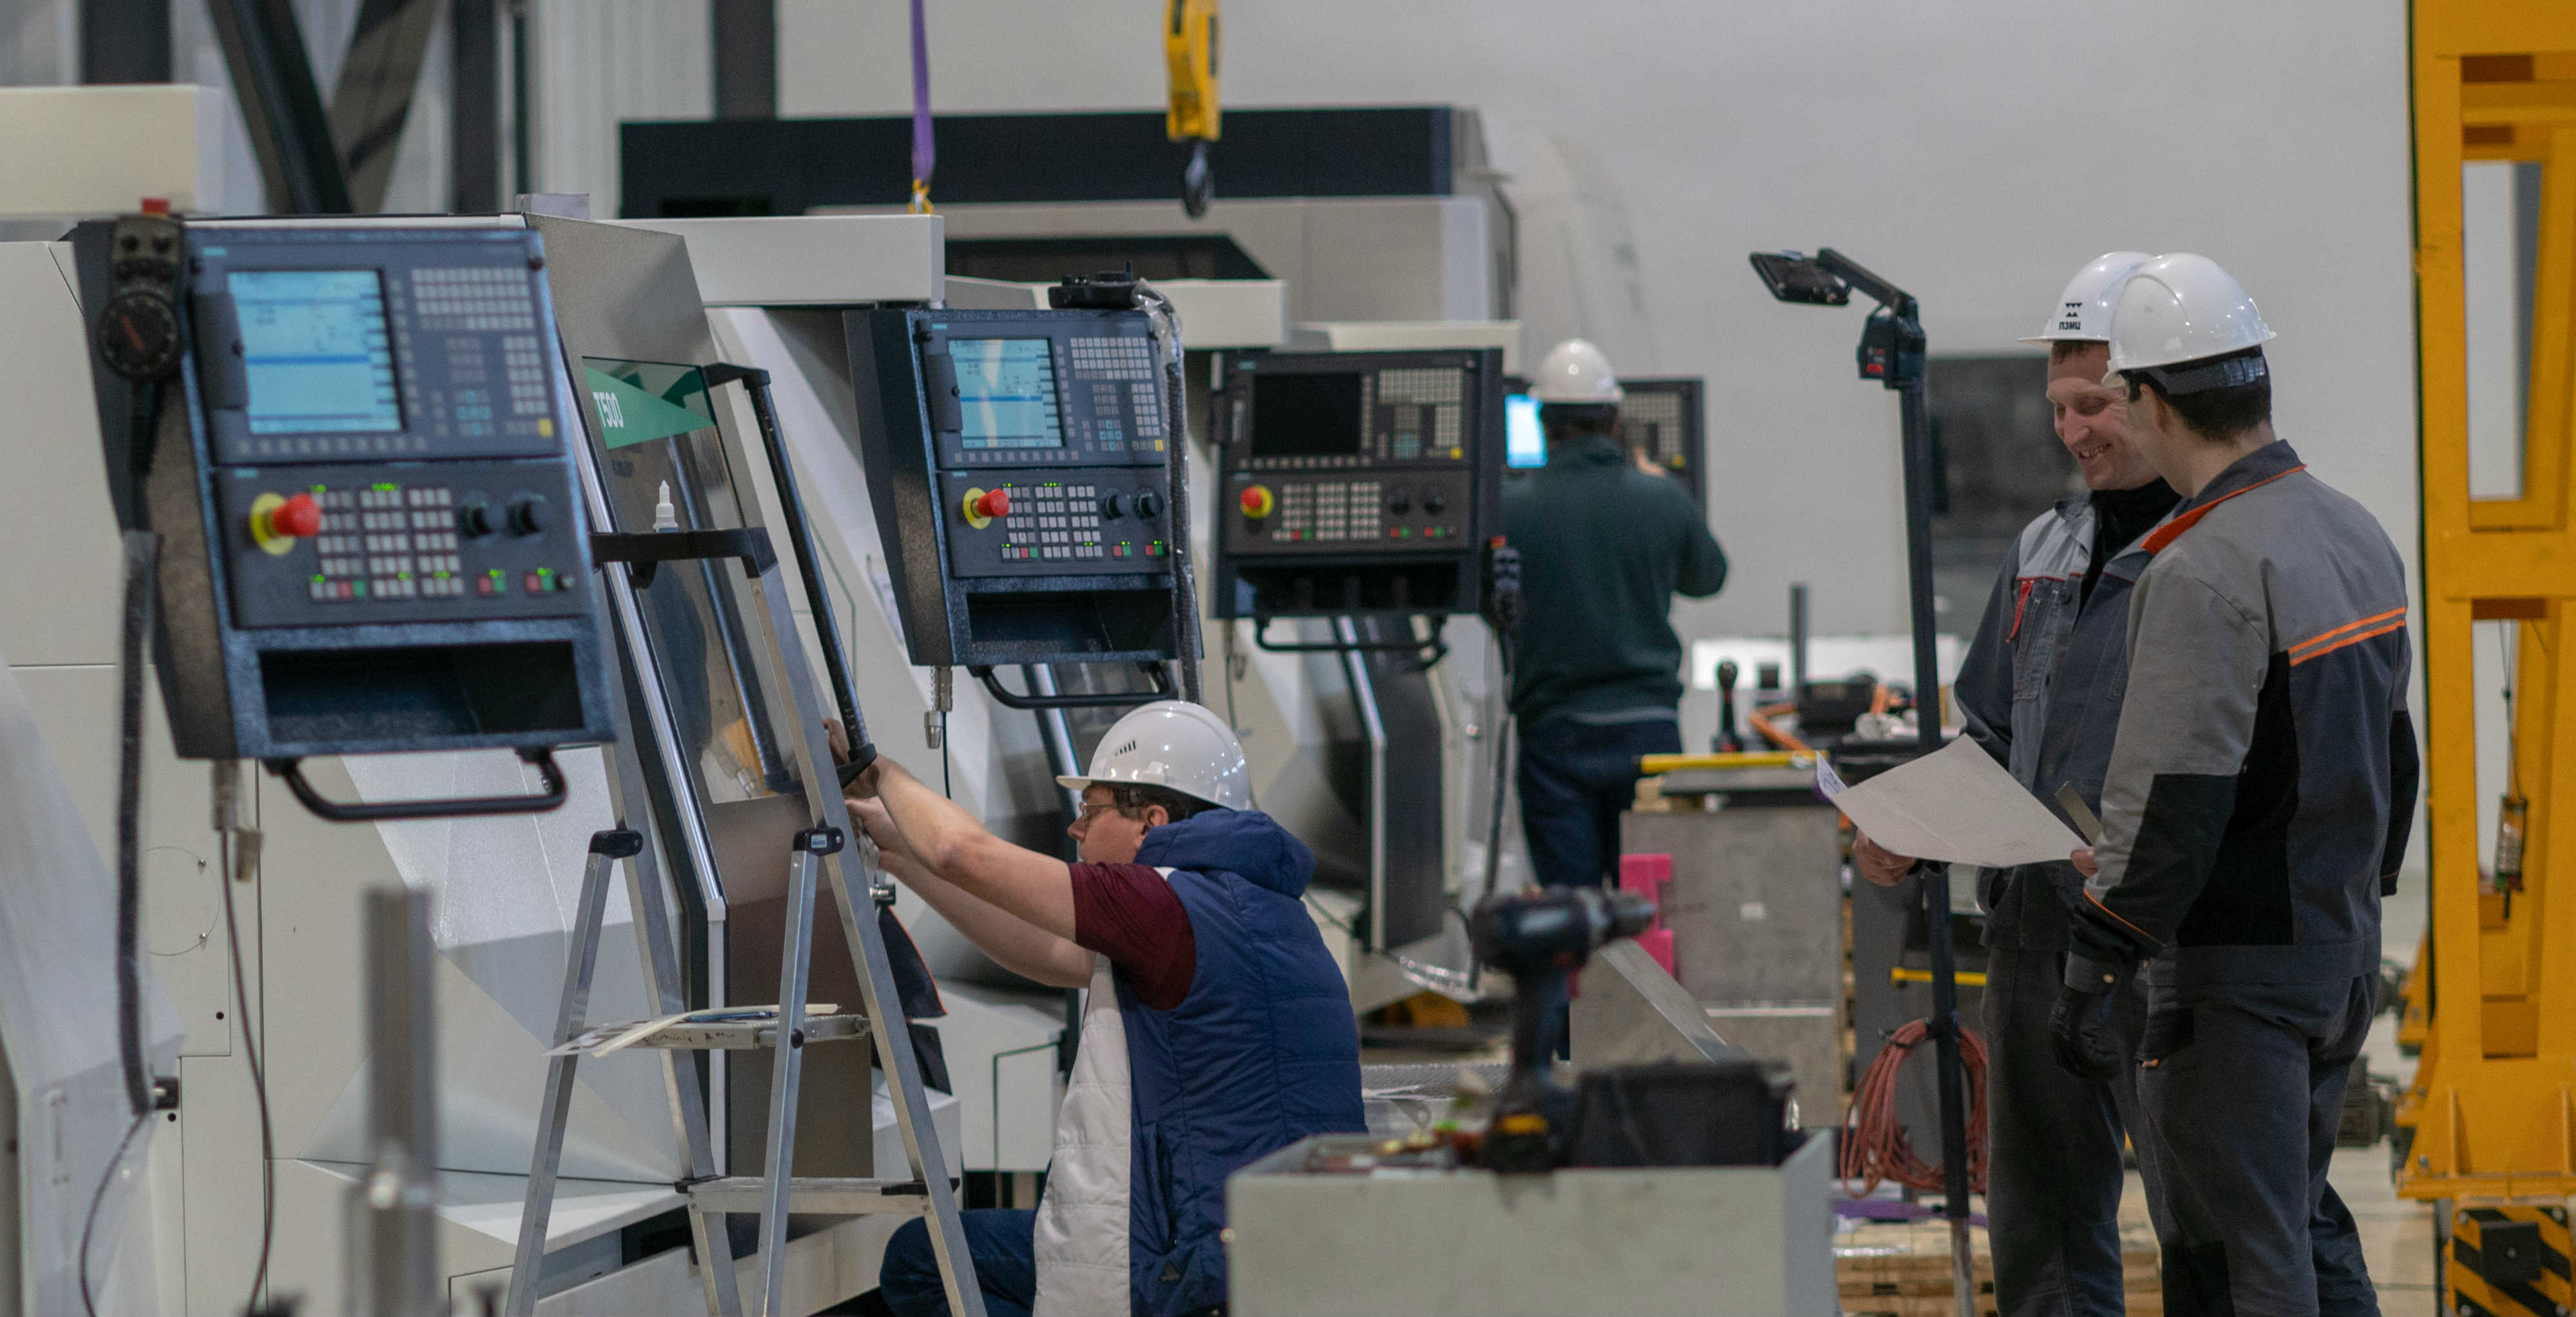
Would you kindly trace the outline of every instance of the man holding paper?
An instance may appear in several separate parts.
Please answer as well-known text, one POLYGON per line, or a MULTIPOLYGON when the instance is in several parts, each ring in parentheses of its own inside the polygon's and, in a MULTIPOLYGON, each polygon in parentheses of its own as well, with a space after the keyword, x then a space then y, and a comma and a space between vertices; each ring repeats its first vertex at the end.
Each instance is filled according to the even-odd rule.
POLYGON ((2142 1106, 2163 1148, 2175 1234, 2163 1232, 2168 1312, 2377 1313, 2353 1219, 2326 1180, 2347 1077, 2374 1015, 2382 898, 2392 891, 2411 821, 2418 767, 2405 695, 2410 664, 2405 573, 2399 554, 2365 508, 2317 480, 2270 426, 2269 330, 2240 284, 2205 257, 2175 253, 2141 265, 2116 298, 2107 384, 2122 387, 2134 445, 2183 496, 2175 512, 2147 538, 2130 609, 2130 671, 2102 799, 2100 843, 2071 857, 2089 873, 2051 1036, 2070 1071, 2136 1075, 2142 1106), (2105 1034, 2123 973, 2143 959, 2151 1001, 2134 1060, 2105 1034))
MULTIPOLYGON (((1970 738, 2010 772, 2023 792, 2049 802, 2070 782, 2089 808, 2096 802, 2109 761, 2127 669, 2129 589, 2147 558, 2137 543, 2178 498, 2128 440, 2125 394, 2104 386, 2111 300, 2145 253, 2114 251, 2078 271, 2029 343, 2049 345, 2048 395, 2057 438, 2077 463, 2088 489, 2033 519, 2009 554, 1953 690, 1970 738)), ((2082 878, 2069 863, 2056 861, 1989 868, 1980 898, 1987 917, 1988 972, 1981 1023, 1987 1044, 1988 1204, 1997 1301, 2003 1314, 2120 1314, 2124 1304, 2117 1217, 2123 1182, 2122 1134, 2132 1133, 2161 1226, 2162 1180, 2137 1117, 2134 1070, 2099 1079, 2069 1075, 2053 1061, 2048 1030, 2082 878)), ((1914 865, 1864 833, 1853 851, 1857 869, 1874 883, 1894 884, 1914 865)), ((2117 1001, 2116 1018, 2133 1036, 2144 1017, 2143 992, 2117 1001)), ((1917 838, 1912 853, 1934 853, 1917 838)))

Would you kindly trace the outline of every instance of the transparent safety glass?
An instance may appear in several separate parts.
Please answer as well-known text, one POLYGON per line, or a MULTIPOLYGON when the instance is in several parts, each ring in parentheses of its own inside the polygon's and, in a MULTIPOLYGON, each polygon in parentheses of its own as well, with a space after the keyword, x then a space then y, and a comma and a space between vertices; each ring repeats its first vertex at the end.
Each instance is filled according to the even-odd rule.
MULTIPOLYGON (((709 806, 800 791, 792 750, 781 741, 762 695, 763 674, 753 659, 759 603, 734 561, 667 563, 638 595, 647 636, 655 652, 677 738, 697 776, 701 797, 709 806)), ((695 366, 585 358, 581 388, 593 410, 600 447, 599 465, 616 532, 652 530, 665 483, 681 530, 735 529, 746 524, 743 505, 748 492, 731 470, 701 373, 695 366)))

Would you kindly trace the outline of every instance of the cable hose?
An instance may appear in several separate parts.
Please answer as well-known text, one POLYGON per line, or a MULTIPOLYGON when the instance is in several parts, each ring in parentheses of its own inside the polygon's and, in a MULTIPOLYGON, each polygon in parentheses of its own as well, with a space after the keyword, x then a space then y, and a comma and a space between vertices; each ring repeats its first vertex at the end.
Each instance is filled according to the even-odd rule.
MULTIPOLYGON (((1896 1029, 1871 1063, 1856 1090, 1843 1126, 1838 1171, 1847 1193, 1855 1197, 1868 1195, 1883 1181, 1892 1181, 1913 1190, 1944 1191, 1944 1166, 1926 1163, 1912 1148, 1897 1112, 1897 1080, 1912 1050, 1932 1037, 1928 1020, 1914 1020, 1896 1029)), ((1959 1030, 1960 1055, 1969 1091, 1966 1137, 1970 1190, 1986 1191, 1986 1049, 1979 1035, 1963 1026, 1959 1030)))
POLYGON ((1180 696, 1186 703, 1202 704, 1199 627, 1193 563, 1190 549, 1189 442, 1185 357, 1181 318, 1169 298, 1144 280, 1137 281, 1136 297, 1159 327, 1168 350, 1164 366, 1169 411, 1164 429, 1168 453, 1166 497, 1174 596, 1175 646, 1180 656, 1180 696))
POLYGON ((1494 632, 1502 689, 1499 715, 1495 720, 1497 731, 1493 773, 1493 785, 1488 823, 1483 897, 1493 896, 1499 877, 1503 817, 1506 811, 1511 737, 1513 720, 1507 705, 1511 670, 1511 643, 1508 632, 1498 630, 1494 632))
POLYGON ((130 1110, 138 1118, 153 1109, 153 1083, 143 1048, 140 937, 140 788, 143 730, 143 660, 152 625, 152 599, 159 537, 151 532, 136 530, 123 533, 124 578, 120 656, 120 751, 117 804, 117 867, 115 963, 119 1057, 130 1110))

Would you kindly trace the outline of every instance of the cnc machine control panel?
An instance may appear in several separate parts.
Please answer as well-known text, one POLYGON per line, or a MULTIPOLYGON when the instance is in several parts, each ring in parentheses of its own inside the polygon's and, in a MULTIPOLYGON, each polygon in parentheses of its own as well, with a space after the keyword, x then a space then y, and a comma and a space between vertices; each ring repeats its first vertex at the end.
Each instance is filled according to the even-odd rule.
MULTIPOLYGON (((573 488, 557 341, 538 235, 502 222, 433 227, 213 221, 173 226, 180 261, 147 269, 116 247, 132 233, 88 225, 75 235, 87 297, 159 271, 185 311, 184 372, 162 387, 149 472, 148 520, 162 536, 164 614, 173 668, 223 691, 228 720, 197 702, 172 711, 186 752, 252 757, 606 740, 609 727, 584 520, 573 488)), ((129 423, 131 392, 101 372, 101 417, 111 435, 129 423)))
POLYGON ((1381 611, 1425 613, 1474 612, 1479 592, 1479 554, 1499 523, 1498 492, 1504 445, 1500 353, 1494 350, 1256 354, 1229 358, 1219 413, 1223 421, 1215 612, 1222 617, 1321 615, 1381 611))
POLYGON ((1130 311, 851 311, 845 322, 860 417, 860 446, 911 659, 925 665, 1141 660, 1172 657, 1166 377, 1146 315, 1130 311))

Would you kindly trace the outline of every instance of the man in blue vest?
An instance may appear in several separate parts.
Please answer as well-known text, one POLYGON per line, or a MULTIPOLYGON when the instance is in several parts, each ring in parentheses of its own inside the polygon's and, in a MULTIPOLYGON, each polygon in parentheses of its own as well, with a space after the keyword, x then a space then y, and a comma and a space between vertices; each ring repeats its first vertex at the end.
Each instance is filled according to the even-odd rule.
MULTIPOLYGON (((884 866, 1000 964, 1041 984, 1091 988, 1045 1192, 1037 1210, 968 1210, 962 1221, 988 1312, 1175 1317, 1225 1302, 1224 1177, 1254 1160, 1310 1134, 1363 1131, 1356 1030, 1347 987, 1300 898, 1313 872, 1313 853, 1250 802, 1245 754, 1225 721, 1200 706, 1165 700, 1128 713, 1101 740, 1088 776, 1058 779, 1082 794, 1076 864, 1001 841, 942 795, 883 758, 853 785, 852 817, 879 845, 884 866)), ((881 1299, 899 1317, 948 1312, 926 1224, 916 1219, 892 1236, 880 1276, 881 1299)))

